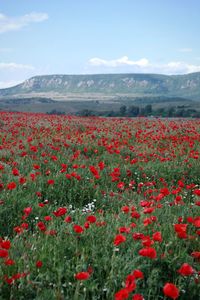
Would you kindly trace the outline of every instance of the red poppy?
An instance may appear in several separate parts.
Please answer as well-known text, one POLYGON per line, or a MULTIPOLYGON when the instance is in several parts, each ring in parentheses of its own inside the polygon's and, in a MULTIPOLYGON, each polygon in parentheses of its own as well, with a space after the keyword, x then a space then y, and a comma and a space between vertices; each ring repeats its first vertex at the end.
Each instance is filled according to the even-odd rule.
POLYGON ((22 184, 26 183, 26 178, 22 177, 19 178, 19 183, 22 184))
POLYGON ((125 287, 128 291, 129 293, 132 292, 136 289, 135 277, 131 274, 127 276, 125 282, 125 287))
POLYGON ((91 173, 92 173, 97 180, 98 178, 99 180, 100 176, 97 169, 93 166, 90 166, 89 168, 91 173))
POLYGON ((0 240, 0 244, 1 248, 8 250, 10 249, 11 245, 10 241, 8 240, 2 240, 1 242, 0 240))
POLYGON ((39 260, 36 262, 36 267, 39 268, 41 268, 43 264, 43 262, 39 260))
POLYGON ((200 251, 195 251, 191 253, 191 257, 192 256, 195 258, 200 260, 200 251))
POLYGON ((8 251, 5 249, 0 249, 0 258, 4 258, 8 256, 8 251))
POLYGON ((90 223, 89 222, 85 222, 84 224, 84 228, 87 229, 90 227, 90 223))
POLYGON ((26 216, 27 216, 32 212, 32 208, 30 207, 26 207, 26 209, 25 207, 23 211, 26 216))
POLYGON ((146 247, 149 247, 154 244, 154 241, 151 240, 149 236, 144 236, 142 239, 142 245, 146 247))
POLYGON ((22 229, 28 229, 29 225, 28 223, 22 223, 21 226, 22 229))
POLYGON ((66 216, 64 220, 66 223, 71 223, 72 221, 72 217, 70 216, 66 216))
POLYGON ((126 241, 126 237, 120 234, 116 235, 116 236, 114 240, 114 245, 117 246, 126 241))
POLYGON ((140 240, 144 238, 146 236, 142 233, 136 232, 135 234, 134 232, 132 236, 134 240, 140 240))
POLYGON ((45 231, 46 229, 46 227, 44 223, 40 221, 40 222, 37 223, 37 227, 41 230, 39 231, 45 231))
POLYGON ((155 232, 153 235, 153 240, 155 241, 162 242, 162 237, 161 232, 155 232))
POLYGON ((131 217, 137 219, 141 218, 140 217, 140 214, 136 211, 134 211, 131 213, 131 217))
POLYGON ((90 277, 90 273, 88 272, 80 272, 75 275, 75 279, 80 280, 86 280, 90 277))
POLYGON ((200 189, 195 189, 193 192, 194 195, 199 196, 200 196, 200 189))
POLYGON ((123 206, 121 209, 121 211, 127 214, 129 212, 130 208, 127 206, 123 206))
POLYGON ((193 221, 193 225, 198 228, 200 227, 200 217, 196 217, 193 221))
POLYGON ((75 224, 73 227, 74 232, 79 233, 83 233, 84 230, 82 226, 78 225, 75 224))
POLYGON ((16 186, 17 186, 15 182, 9 182, 11 183, 7 184, 7 188, 8 190, 12 190, 16 188, 16 186))
POLYGON ((47 181, 48 185, 52 185, 56 182, 52 179, 50 179, 47 181))
POLYGON ((172 283, 166 283, 163 288, 163 291, 164 295, 170 298, 175 300, 176 299, 179 297, 179 289, 172 283))
POLYGON ((139 250, 139 255, 146 257, 148 257, 152 259, 155 259, 157 255, 156 250, 154 248, 148 247, 146 248, 142 248, 144 249, 139 250))
POLYGON ((93 215, 89 215, 91 216, 87 216, 86 220, 90 223, 95 223, 96 221, 96 217, 93 215))
POLYGON ((144 276, 143 272, 137 269, 133 271, 132 274, 136 279, 140 279, 138 278, 143 279, 144 277, 144 276))
POLYGON ((129 293, 127 289, 125 288, 120 290, 115 294, 115 298, 113 299, 118 300, 123 300, 128 299, 129 295, 129 293))
POLYGON ((130 227, 120 227, 119 230, 120 233, 128 233, 126 234, 130 233, 131 229, 130 227))
POLYGON ((65 207, 61 207, 56 210, 58 211, 54 211, 53 214, 57 217, 59 217, 67 213, 67 209, 65 207))
POLYGON ((174 224, 174 228, 176 232, 178 237, 181 238, 187 238, 187 234, 186 232, 188 224, 174 224))
POLYGON ((15 263, 15 261, 11 259, 8 259, 4 261, 4 264, 8 266, 14 265, 15 263))
POLYGON ((125 185, 125 183, 123 182, 119 182, 117 185, 118 188, 122 190, 124 189, 125 185))
POLYGON ((144 297, 140 294, 134 294, 132 298, 132 300, 144 300, 144 297))
POLYGON ((51 221, 52 219, 52 217, 50 216, 44 216, 44 220, 47 221, 51 221))
POLYGON ((195 271, 194 270, 189 264, 185 263, 184 263, 177 272, 182 275, 185 276, 189 276, 193 274, 194 274, 195 271))
POLYGON ((14 168, 12 171, 12 174, 15 176, 19 176, 20 174, 18 169, 14 168))

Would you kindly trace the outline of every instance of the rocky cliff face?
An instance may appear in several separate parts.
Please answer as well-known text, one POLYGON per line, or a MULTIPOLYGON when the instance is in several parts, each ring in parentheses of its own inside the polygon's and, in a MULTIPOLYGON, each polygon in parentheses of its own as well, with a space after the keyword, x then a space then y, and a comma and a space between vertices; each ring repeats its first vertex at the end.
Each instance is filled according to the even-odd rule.
POLYGON ((86 75, 55 75, 37 76, 29 79, 17 86, 0 90, 0 96, 8 96, 21 94, 38 93, 44 93, 51 92, 63 94, 72 93, 88 93, 115 94, 132 94, 143 95, 147 94, 171 96, 188 97, 188 98, 200 101, 200 73, 191 73, 193 74, 169 76, 154 74, 108 74, 86 75))

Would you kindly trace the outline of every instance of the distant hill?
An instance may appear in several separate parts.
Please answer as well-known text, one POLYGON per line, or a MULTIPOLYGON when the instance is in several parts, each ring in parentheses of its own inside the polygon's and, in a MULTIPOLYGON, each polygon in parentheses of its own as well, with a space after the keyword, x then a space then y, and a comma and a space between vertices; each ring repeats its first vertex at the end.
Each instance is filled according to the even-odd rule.
POLYGON ((139 97, 142 96, 153 96, 178 97, 198 101, 200 102, 200 72, 194 73, 183 75, 171 75, 171 76, 155 74, 107 74, 85 75, 55 75, 35 76, 16 86, 0 90, 0 98, 19 97, 45 97, 58 100, 59 96, 65 97, 70 94, 79 95, 90 94, 93 98, 96 94, 103 96, 118 96, 123 95, 139 97))

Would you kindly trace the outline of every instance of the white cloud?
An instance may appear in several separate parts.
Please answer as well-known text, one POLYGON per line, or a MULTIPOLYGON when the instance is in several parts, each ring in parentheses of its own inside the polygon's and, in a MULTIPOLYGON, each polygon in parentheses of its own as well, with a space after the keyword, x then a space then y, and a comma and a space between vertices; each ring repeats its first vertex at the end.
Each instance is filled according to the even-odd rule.
POLYGON ((37 13, 33 12, 19 17, 10 17, 0 13, 0 33, 4 33, 10 31, 15 31, 19 30, 24 27, 31 23, 36 23, 44 21, 48 19, 48 14, 44 13, 37 13))
POLYGON ((193 51, 193 49, 191 48, 181 48, 180 47, 179 52, 188 53, 193 51))
POLYGON ((14 62, 8 63, 2 63, 4 62, 0 63, 0 70, 6 70, 10 71, 17 70, 34 70, 35 68, 31 65, 22 64, 12 63, 14 62))
MULTIPOLYGON (((164 65, 163 64, 163 69, 166 74, 186 74, 195 72, 199 72, 200 70, 200 65, 187 64, 189 63, 174 61, 176 62, 169 62, 168 64, 164 65)), ((162 65, 160 67, 162 70, 162 65)))
POLYGON ((137 61, 132 61, 126 56, 124 56, 118 59, 112 60, 106 60, 98 58, 93 58, 89 60, 89 64, 93 65, 94 66, 102 66, 100 65, 111 67, 116 67, 125 65, 130 66, 148 66, 149 64, 148 60, 145 58, 143 58, 137 61))
POLYGON ((134 61, 135 60, 130 60, 126 55, 118 59, 108 60, 97 58, 91 58, 88 63, 89 63, 90 69, 91 72, 91 66, 93 71, 98 72, 98 71, 103 72, 125 72, 152 73, 167 74, 171 75, 176 74, 185 74, 195 72, 200 72, 200 65, 189 64, 185 62, 177 61, 172 61, 168 63, 162 64, 154 63, 150 63, 148 59, 144 58, 134 61))
POLYGON ((19 84, 23 81, 11 80, 9 81, 0 81, 0 89, 2 89, 14 86, 19 84))

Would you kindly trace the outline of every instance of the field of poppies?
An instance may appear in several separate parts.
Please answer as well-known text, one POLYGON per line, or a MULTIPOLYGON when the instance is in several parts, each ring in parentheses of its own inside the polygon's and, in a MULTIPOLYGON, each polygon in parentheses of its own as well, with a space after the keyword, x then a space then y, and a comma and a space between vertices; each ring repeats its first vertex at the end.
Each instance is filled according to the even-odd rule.
POLYGON ((146 300, 171 299, 198 300, 200 293, 200 126, 200 120, 168 119, 75 117, 38 114, 0 112, 0 291, 0 300, 36 299, 77 300, 124 300, 146 300))

